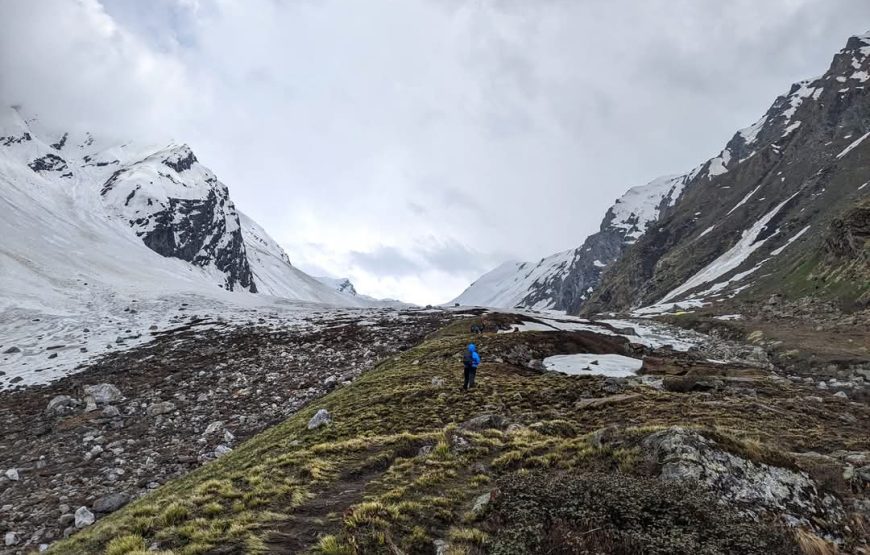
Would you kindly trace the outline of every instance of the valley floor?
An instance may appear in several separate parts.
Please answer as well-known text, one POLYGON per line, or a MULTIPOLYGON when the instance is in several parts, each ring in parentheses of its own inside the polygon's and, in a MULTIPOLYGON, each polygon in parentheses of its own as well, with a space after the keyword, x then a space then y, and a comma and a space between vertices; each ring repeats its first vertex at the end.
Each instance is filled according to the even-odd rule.
POLYGON ((13 422, 2 438, 0 466, 19 468, 18 481, 0 478, 1 525, 21 539, 10 551, 31 549, 74 531, 68 540, 50 545, 50 553, 379 553, 819 553, 866 552, 870 519, 870 409, 862 376, 820 387, 804 367, 780 365, 780 345, 752 343, 722 320, 679 327, 639 320, 588 321, 552 315, 474 310, 389 312, 359 320, 344 314, 307 335, 254 326, 225 331, 178 330, 149 344, 105 359, 86 371, 43 388, 0 394, 4 422, 13 422), (78 394, 83 383, 115 383, 127 399, 113 404, 119 413, 69 407, 69 412, 46 416, 45 406, 55 394, 78 394), (98 498, 110 493, 131 494, 133 502, 76 531, 74 513, 79 506, 93 510, 98 498), (613 354, 644 361, 639 376, 594 376, 592 369, 613 354), (473 339, 483 357, 475 389, 461 391, 461 352, 473 339), (572 376, 547 370, 549 357, 582 353, 585 366, 572 376), (483 334, 470 334, 471 326, 483 325, 483 334))

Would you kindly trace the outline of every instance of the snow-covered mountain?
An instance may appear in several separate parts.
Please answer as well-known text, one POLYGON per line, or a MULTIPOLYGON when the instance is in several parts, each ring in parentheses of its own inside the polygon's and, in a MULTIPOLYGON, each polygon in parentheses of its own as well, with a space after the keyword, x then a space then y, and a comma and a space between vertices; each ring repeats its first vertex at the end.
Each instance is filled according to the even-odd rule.
POLYGON ((634 243, 659 216, 675 204, 691 174, 687 175, 661 177, 645 185, 631 188, 608 209, 597 233, 588 237, 580 247, 554 254, 535 263, 507 262, 478 279, 451 303, 466 305, 501 307, 523 306, 528 308, 576 311, 598 285, 602 272, 619 257, 626 248, 634 243))
POLYGON ((51 311, 76 296, 76 290, 100 284, 107 289, 135 294, 193 291, 206 295, 227 291, 267 294, 294 300, 358 306, 366 302, 339 293, 293 267, 283 249, 257 224, 236 210, 225 184, 199 162, 189 146, 175 143, 163 146, 106 141, 83 132, 55 131, 16 108, 0 110, 0 230, 3 234, 0 252, 0 307, 18 307, 31 303, 51 311))
POLYGON ((314 278, 328 286, 334 290, 347 295, 355 297, 359 296, 353 284, 349 278, 336 278, 325 276, 318 276, 314 278))
POLYGON ((720 153, 684 175, 660 178, 643 187, 631 189, 608 210, 598 232, 588 237, 580 248, 546 257, 537 264, 505 264, 470 285, 454 302, 505 307, 517 305, 563 310, 573 313, 632 309, 652 304, 696 304, 738 297, 745 299, 780 291, 797 296, 809 294, 831 297, 844 302, 870 303, 870 248, 867 239, 870 226, 870 132, 870 34, 851 38, 822 77, 794 84, 788 93, 777 98, 767 113, 754 124, 737 132, 720 153))

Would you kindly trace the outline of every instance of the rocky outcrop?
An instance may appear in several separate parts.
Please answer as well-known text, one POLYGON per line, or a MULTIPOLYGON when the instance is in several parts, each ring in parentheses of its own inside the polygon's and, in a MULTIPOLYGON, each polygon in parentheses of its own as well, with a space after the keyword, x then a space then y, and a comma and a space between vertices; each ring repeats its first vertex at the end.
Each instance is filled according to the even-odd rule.
POLYGON ((845 516, 839 501, 831 495, 821 492, 817 484, 804 473, 749 460, 726 451, 714 442, 693 431, 676 427, 653 433, 644 440, 643 447, 648 458, 659 470, 660 479, 671 481, 691 480, 702 484, 725 503, 732 504, 756 516, 765 513, 783 515, 787 524, 834 528, 845 516))

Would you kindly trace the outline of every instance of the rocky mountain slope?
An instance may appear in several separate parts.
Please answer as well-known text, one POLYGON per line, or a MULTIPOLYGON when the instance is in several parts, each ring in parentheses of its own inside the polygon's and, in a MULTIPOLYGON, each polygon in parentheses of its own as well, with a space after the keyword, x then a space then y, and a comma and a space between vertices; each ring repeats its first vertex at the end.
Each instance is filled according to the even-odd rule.
MULTIPOLYGON (((16 293, 15 305, 24 298, 69 297, 69 286, 80 288, 80 282, 99 283, 119 289, 194 290, 206 294, 215 290, 258 292, 290 299, 349 305, 364 304, 330 289, 292 266, 285 252, 260 226, 237 211, 224 184, 199 161, 187 145, 150 146, 133 143, 114 144, 85 133, 53 131, 15 107, 0 113, 0 202, 4 240, 0 253, 10 270, 3 273, 3 292, 16 293)), ((54 300, 48 299, 43 304, 51 309, 54 300)))
POLYGON ((725 300, 740 295, 739 299, 757 298, 778 291, 795 296, 810 295, 863 305, 870 301, 870 265, 868 261, 867 204, 870 193, 868 105, 867 83, 870 79, 870 34, 851 38, 822 77, 797 83, 784 95, 776 99, 768 112, 753 125, 736 133, 719 154, 683 176, 659 179, 643 188, 630 190, 606 215, 599 232, 589 237, 581 248, 545 258, 537 265, 520 264, 502 267, 472 285, 456 302, 496 306, 525 306, 591 313, 681 302, 686 306, 725 300))
POLYGON ((612 267, 586 306, 585 311, 624 309, 657 303, 688 302, 722 302, 736 296, 738 301, 768 296, 775 292, 794 297, 809 295, 858 306, 870 303, 870 251, 867 204, 870 197, 870 128, 870 34, 851 38, 823 76, 795 84, 788 93, 776 99, 767 113, 753 126, 734 135, 719 156, 707 162, 693 179, 672 211, 651 229, 612 267))
POLYGON ((523 306, 536 309, 550 309, 576 312, 597 286, 603 271, 621 256, 624 250, 635 242, 659 216, 678 200, 689 175, 661 177, 645 185, 631 188, 608 210, 598 232, 592 235, 578 248, 554 254, 536 263, 507 262, 481 277, 452 302, 470 306, 509 307, 523 306))

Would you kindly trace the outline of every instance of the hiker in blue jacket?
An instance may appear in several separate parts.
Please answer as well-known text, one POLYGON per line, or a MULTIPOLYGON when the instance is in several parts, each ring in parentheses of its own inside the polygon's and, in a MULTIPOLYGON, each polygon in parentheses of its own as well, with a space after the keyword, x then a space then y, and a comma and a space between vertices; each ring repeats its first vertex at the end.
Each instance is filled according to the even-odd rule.
POLYGON ((464 366, 464 384, 463 389, 467 390, 474 387, 476 370, 481 360, 474 343, 469 344, 463 360, 464 366))

